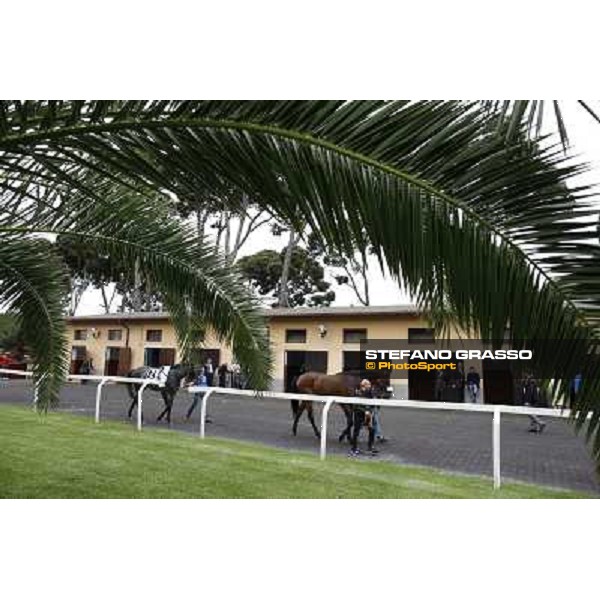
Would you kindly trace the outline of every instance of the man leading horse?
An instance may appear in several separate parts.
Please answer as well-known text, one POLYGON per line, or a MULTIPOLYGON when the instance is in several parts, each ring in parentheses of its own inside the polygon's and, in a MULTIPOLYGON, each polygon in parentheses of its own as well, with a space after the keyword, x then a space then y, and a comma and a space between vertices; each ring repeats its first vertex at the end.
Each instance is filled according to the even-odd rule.
MULTIPOLYGON (((330 396, 355 397, 361 388, 362 375, 351 372, 342 372, 330 375, 313 371, 309 371, 300 375, 295 381, 293 386, 298 393, 330 396)), ((320 438, 320 432, 314 420, 313 402, 309 400, 299 400, 292 399, 291 404, 294 421, 292 429, 294 435, 296 435, 299 420, 305 410, 310 423, 316 436, 320 438)), ((352 404, 338 403, 346 418, 346 426, 338 438, 341 443, 346 437, 352 442, 351 434, 354 421, 354 410, 352 404)), ((388 389, 388 382, 383 379, 375 379, 369 383, 371 397, 384 397, 388 389)), ((372 410, 368 422, 372 429, 372 410)))

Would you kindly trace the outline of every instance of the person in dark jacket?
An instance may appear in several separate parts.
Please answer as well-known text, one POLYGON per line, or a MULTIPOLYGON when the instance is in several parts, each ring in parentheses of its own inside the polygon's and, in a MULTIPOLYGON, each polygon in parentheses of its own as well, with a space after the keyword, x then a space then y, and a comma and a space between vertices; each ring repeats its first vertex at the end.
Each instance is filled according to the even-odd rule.
MULTIPOLYGON (((361 453, 358 448, 358 441, 361 429, 364 424, 368 429, 368 449, 370 453, 374 455, 378 453, 378 449, 374 448, 375 432, 372 421, 373 407, 367 403, 353 405, 353 432, 352 434, 350 456, 357 456, 361 453)), ((362 398, 369 399, 373 398, 372 386, 368 379, 363 379, 358 390, 356 395, 362 398)))
POLYGON ((469 371, 466 378, 466 383, 469 394, 468 399, 476 403, 479 395, 480 385, 480 376, 478 372, 473 368, 475 367, 470 367, 469 371))
MULTIPOLYGON (((526 373, 521 385, 521 401, 524 406, 532 406, 534 407, 539 405, 540 394, 537 382, 531 373, 526 373)), ((541 434, 544 430, 547 424, 544 422, 535 415, 529 415, 530 423, 528 431, 531 433, 536 433, 541 434)))
MULTIPOLYGON (((93 370, 93 365, 91 359, 85 359, 81 365, 79 370, 79 374, 82 375, 89 375, 93 374, 94 368, 93 370)), ((87 380, 81 380, 81 384, 83 385, 87 384, 87 380)))
POLYGON ((582 383, 582 376, 579 372, 570 382, 570 408, 574 407, 578 398, 581 389, 582 383))
POLYGON ((230 387, 227 380, 228 372, 228 365, 224 363, 219 366, 217 371, 218 377, 219 387, 225 388, 226 387, 230 387))
POLYGON ((213 383, 214 371, 215 371, 214 366, 210 357, 207 358, 203 366, 205 375, 207 379, 207 383, 209 387, 213 387, 213 383))

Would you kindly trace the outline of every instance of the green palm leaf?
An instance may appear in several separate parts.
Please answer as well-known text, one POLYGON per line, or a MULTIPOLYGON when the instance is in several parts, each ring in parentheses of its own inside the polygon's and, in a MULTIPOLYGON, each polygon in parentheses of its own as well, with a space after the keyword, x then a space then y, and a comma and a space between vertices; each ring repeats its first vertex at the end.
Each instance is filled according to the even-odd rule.
POLYGON ((49 400, 54 401, 67 373, 68 359, 68 346, 66 340, 63 313, 63 300, 66 289, 66 273, 61 263, 53 254, 49 243, 41 239, 32 239, 19 235, 3 235, 0 245, 0 303, 17 316, 24 342, 31 350, 34 363, 33 369, 36 385, 39 408, 45 408, 49 400))
MULTIPOLYGON (((379 260, 435 315, 454 314, 460 325, 479 331, 483 337, 501 339, 509 325, 513 339, 529 339, 538 360, 573 373, 588 365, 581 408, 589 407, 595 412, 588 429, 599 449, 598 365, 586 358, 595 351, 595 329, 570 277, 585 240, 578 220, 595 212, 587 202, 588 188, 569 189, 568 181, 583 169, 570 163, 560 147, 544 147, 527 140, 523 113, 507 122, 502 113, 506 107, 483 108, 477 103, 447 102, 247 102, 175 102, 3 103, 0 116, 0 170, 13 174, 11 193, 18 199, 18 187, 43 176, 49 192, 60 194, 60 186, 67 186, 99 203, 101 199, 87 181, 90 171, 115 185, 136 187, 141 194, 150 188, 193 196, 196 191, 228 183, 241 187, 270 212, 303 228, 307 223, 341 253, 367 241, 375 247, 379 260), (558 340, 549 352, 547 339, 558 340), (569 256, 557 260, 557 251, 569 256)), ((36 203, 22 197, 26 208, 36 203)))
MULTIPOLYGON (((58 234, 65 238, 74 237, 93 251, 113 258, 120 264, 138 265, 151 285, 162 292, 176 328, 182 353, 186 356, 194 342, 189 335, 191 321, 198 320, 210 324, 219 338, 229 343, 241 363, 249 369, 252 384, 259 390, 267 387, 270 380, 270 358, 265 332, 265 324, 256 302, 248 293, 237 275, 210 249, 197 240, 194 232, 170 219, 165 206, 107 184, 95 181, 94 191, 102 200, 91 204, 75 194, 63 203, 58 220, 54 211, 46 210, 43 219, 39 214, 35 223, 21 224, 13 222, 0 224, 0 233, 25 236, 40 234, 58 234)), ((45 244, 47 253, 52 251, 51 244, 45 244)), ((57 319, 63 321, 60 312, 57 319)))

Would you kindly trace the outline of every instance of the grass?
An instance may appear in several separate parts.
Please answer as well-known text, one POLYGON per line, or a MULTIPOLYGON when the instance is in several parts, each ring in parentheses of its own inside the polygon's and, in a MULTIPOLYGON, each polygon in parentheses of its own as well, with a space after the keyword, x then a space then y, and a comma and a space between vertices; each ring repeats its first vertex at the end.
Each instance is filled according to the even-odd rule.
POLYGON ((154 430, 139 433, 127 425, 112 423, 95 424, 88 418, 56 413, 41 416, 26 408, 0 405, 0 497, 5 498, 569 498, 590 497, 574 491, 558 490, 523 484, 508 483, 495 492, 489 478, 453 475, 431 469, 400 466, 382 461, 360 461, 331 457, 322 463, 315 454, 281 450, 262 445, 215 439, 205 440, 175 432, 154 430))

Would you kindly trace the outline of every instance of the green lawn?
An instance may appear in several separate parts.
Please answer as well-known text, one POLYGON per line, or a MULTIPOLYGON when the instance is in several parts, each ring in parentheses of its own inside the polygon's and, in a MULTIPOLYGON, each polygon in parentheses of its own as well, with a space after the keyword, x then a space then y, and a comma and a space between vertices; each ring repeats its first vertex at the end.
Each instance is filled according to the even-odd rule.
POLYGON ((398 466, 381 460, 353 460, 331 457, 322 463, 315 454, 280 450, 261 445, 214 439, 201 440, 196 437, 168 431, 146 431, 139 433, 127 425, 108 423, 96 425, 88 418, 54 413, 42 417, 25 408, 2 405, 0 409, 0 497, 7 498, 495 498, 568 498, 587 497, 579 493, 511 483, 494 492, 489 478, 450 475, 430 469, 398 466))

